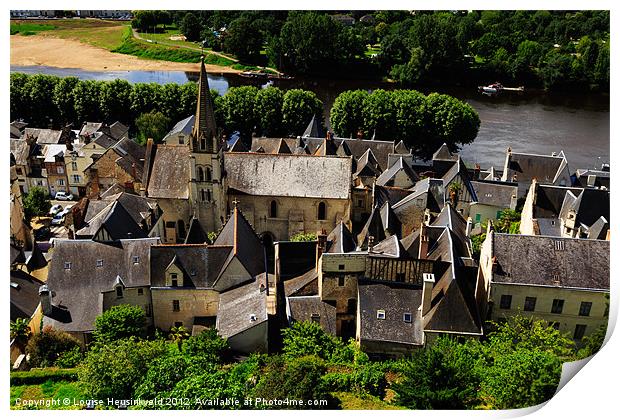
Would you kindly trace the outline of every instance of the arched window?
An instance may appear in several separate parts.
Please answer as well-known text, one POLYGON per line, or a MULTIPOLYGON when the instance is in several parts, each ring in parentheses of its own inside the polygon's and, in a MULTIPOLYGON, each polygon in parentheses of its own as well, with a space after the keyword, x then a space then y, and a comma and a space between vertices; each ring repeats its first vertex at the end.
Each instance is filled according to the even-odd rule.
POLYGON ((201 166, 197 168, 198 175, 198 179, 200 182, 204 181, 204 172, 201 166))
POLYGON ((207 167, 206 170, 206 181, 211 181, 212 179, 212 175, 211 168, 207 167))
POLYGON ((326 206, 324 202, 320 202, 318 206, 318 210, 317 219, 320 220, 325 220, 326 218, 326 206))
POLYGON ((200 140, 200 149, 202 150, 206 150, 207 148, 207 139, 204 137, 203 136, 200 140))
POLYGON ((277 216, 277 204, 275 200, 272 200, 270 206, 269 218, 276 218, 277 216))
POLYGON ((209 190, 206 191, 207 195, 207 201, 210 202, 211 202, 211 191, 209 190))
POLYGON ((206 190, 202 189, 201 190, 201 201, 207 201, 207 199, 206 190))

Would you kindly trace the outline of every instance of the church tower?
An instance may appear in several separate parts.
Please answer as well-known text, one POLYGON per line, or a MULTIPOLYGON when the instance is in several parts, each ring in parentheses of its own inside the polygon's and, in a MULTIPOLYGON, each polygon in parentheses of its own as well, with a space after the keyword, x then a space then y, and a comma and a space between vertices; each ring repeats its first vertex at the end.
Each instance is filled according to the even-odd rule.
POLYGON ((212 98, 210 92, 206 70, 203 57, 202 56, 198 90, 197 106, 194 123, 188 144, 190 151, 190 171, 191 175, 190 186, 190 202, 193 216, 199 220, 203 228, 207 231, 218 231, 224 222, 226 214, 226 206, 224 168, 224 150, 216 124, 212 98))

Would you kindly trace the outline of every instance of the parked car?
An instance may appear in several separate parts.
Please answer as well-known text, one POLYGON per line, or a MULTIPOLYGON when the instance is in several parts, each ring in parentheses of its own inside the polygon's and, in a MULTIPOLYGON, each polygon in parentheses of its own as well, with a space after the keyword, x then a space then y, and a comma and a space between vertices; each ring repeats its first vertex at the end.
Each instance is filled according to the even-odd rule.
POLYGON ((71 193, 63 192, 65 191, 60 191, 56 193, 55 198, 57 200, 64 200, 62 201, 69 200, 73 200, 73 196, 71 193))
POLYGON ((58 213, 57 215, 65 217, 68 213, 70 213, 73 206, 72 205, 68 205, 65 209, 58 213))
POLYGON ((52 216, 54 216, 63 210, 63 208, 60 204, 56 204, 51 207, 49 213, 52 216))
POLYGON ((51 223, 53 225, 61 225, 64 223, 65 219, 65 216, 66 215, 58 213, 60 214, 55 215, 52 220, 51 223))
POLYGON ((50 238, 51 232, 49 228, 50 227, 44 226, 40 228, 35 230, 34 231, 34 236, 35 240, 40 241, 46 240, 50 238))

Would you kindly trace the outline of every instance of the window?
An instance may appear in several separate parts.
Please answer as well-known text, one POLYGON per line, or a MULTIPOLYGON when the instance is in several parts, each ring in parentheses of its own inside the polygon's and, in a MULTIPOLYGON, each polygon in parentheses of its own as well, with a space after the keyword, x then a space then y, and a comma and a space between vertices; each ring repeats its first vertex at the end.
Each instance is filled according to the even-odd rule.
POLYGON ((73 171, 77 171, 78 170, 77 163, 75 162, 71 162, 71 168, 73 171))
POLYGON ((145 308, 145 315, 147 316, 151 316, 151 309, 150 304, 146 304, 148 305, 145 305, 144 310, 145 308))
POLYGON ((347 313, 351 314, 355 314, 357 310, 357 300, 355 299, 348 299, 347 304, 347 313))
POLYGON ((557 314, 561 314, 563 310, 564 300, 558 299, 554 299, 552 305, 551 313, 557 314))
POLYGON ((345 270, 345 265, 343 264, 339 264, 338 269, 341 270, 345 270))
POLYGON ((183 326, 183 322, 179 321, 176 321, 174 324, 176 328, 182 327, 183 326))
POLYGON ((500 309, 509 309, 511 308, 512 296, 513 295, 502 295, 500 301, 500 309))
POLYGON ((60 174, 64 174, 64 168, 62 166, 58 166, 57 169, 57 173, 60 174))
POLYGON ((183 135, 179 135, 178 138, 178 144, 180 145, 184 144, 184 137, 183 135))
POLYGON ((575 328, 574 339, 579 340, 580 340, 584 337, 586 329, 586 325, 577 324, 575 328))
POLYGON ((72 181, 75 183, 79 183, 81 180, 80 176, 78 175, 72 175, 72 181))
POLYGON ((103 267, 103 259, 98 259, 96 262, 96 267, 103 267))
POLYGON ((481 214, 476 213, 478 214, 475 215, 475 219, 476 223, 479 223, 481 220, 481 214))
POLYGON ((174 287, 178 287, 178 280, 176 279, 174 279, 170 282, 172 283, 171 286, 174 287))
POLYGON ((206 179, 207 181, 211 181, 212 179, 212 173, 210 168, 206 168, 206 179))
POLYGON ((65 179, 58 179, 57 181, 57 185, 59 186, 63 186, 65 185, 64 180, 65 179))
POLYGON ((403 321, 406 323, 412 323, 412 314, 410 313, 404 313, 403 316, 403 321))
POLYGON ((204 172, 201 166, 197 168, 198 175, 198 179, 200 182, 204 181, 204 172))
POLYGON ((70 270, 72 266, 72 263, 70 262, 64 262, 64 269, 66 270, 70 270))
POLYGON ((115 289, 116 291, 116 297, 118 298, 122 298, 123 296, 123 288, 120 284, 118 287, 117 285, 115 289))
POLYGON ((338 286, 340 287, 344 287, 345 285, 345 277, 343 276, 339 276, 338 279, 338 286))
POLYGON ((560 240, 556 240, 555 242, 554 240, 555 250, 562 251, 566 248, 565 247, 564 241, 560 240))
POLYGON ((592 305, 592 302, 581 302, 579 313, 580 316, 589 316, 590 314, 591 309, 592 305))
POLYGON ((133 264, 137 264, 141 261, 140 260, 139 256, 133 256, 132 258, 133 264))
POLYGON ((180 304, 179 300, 174 300, 172 301, 173 311, 175 312, 179 312, 180 310, 180 304))
POLYGON ((206 190, 206 197, 208 202, 211 202, 211 192, 210 190, 206 190))
POLYGON ((19 175, 23 175, 23 173, 22 168, 16 168, 16 174, 19 175))
POLYGON ((206 138, 202 137, 200 141, 200 149, 202 150, 206 150, 207 148, 207 142, 206 138))
POLYGON ((385 310, 377 310, 377 319, 385 320, 386 317, 385 310))
POLYGON ((533 311, 535 310, 536 302, 536 297, 527 297, 525 298, 524 311, 533 311))
POLYGON ((270 204, 270 208, 269 217, 272 218, 276 218, 277 216, 277 204, 275 200, 272 200, 270 204))
POLYGON ((137 294, 141 296, 141 295, 145 294, 143 292, 143 288, 138 288, 137 293, 137 294))
POLYGON ((357 203, 358 207, 361 207, 359 208, 363 207, 363 200, 357 200, 357 203))
POLYGON ((325 220, 326 218, 326 206, 324 202, 320 202, 318 206, 318 210, 317 219, 320 220, 325 220))
POLYGON ((320 321, 320 314, 316 313, 312 313, 311 316, 311 321, 317 323, 321 322, 320 321))

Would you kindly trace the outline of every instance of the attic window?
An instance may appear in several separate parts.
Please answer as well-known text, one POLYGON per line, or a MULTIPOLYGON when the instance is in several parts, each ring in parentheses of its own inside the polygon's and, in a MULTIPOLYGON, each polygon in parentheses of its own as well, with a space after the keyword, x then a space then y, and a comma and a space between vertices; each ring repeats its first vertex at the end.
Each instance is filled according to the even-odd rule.
POLYGON ((11 287, 15 289, 19 289, 20 288, 19 284, 14 282, 10 282, 11 287))
POLYGON ((385 310, 377 310, 377 319, 385 320, 386 316, 385 314, 385 310))
POLYGON ((96 262, 96 267, 103 267, 103 259, 98 259, 96 262))
POLYGON ((338 269, 341 270, 345 270, 345 265, 343 264, 339 264, 338 269))
POLYGON ((141 261, 140 260, 139 256, 133 256, 132 258, 133 264, 137 264, 141 261))
POLYGON ((321 322, 320 321, 320 314, 316 313, 312 313, 311 316, 311 321, 317 323, 321 322))
POLYGON ((64 262, 64 269, 66 270, 70 270, 72 266, 72 263, 70 262, 64 262))
POLYGON ((404 313, 403 316, 403 321, 406 323, 412 323, 412 314, 410 313, 404 313))
POLYGON ((193 267, 190 271, 190 275, 193 276, 197 275, 196 274, 196 271, 193 267))
POLYGON ((118 298, 122 298, 123 296, 123 288, 120 284, 119 286, 116 286, 116 297, 118 298))
POLYGON ((250 322, 253 322, 257 321, 257 318, 255 314, 250 314, 250 318, 249 316, 250 322))

